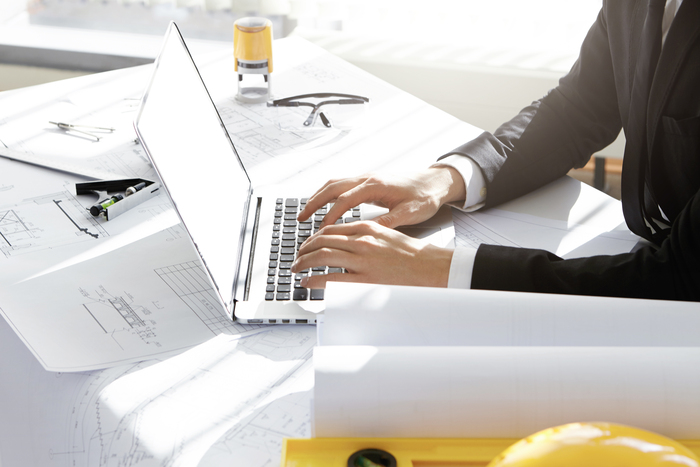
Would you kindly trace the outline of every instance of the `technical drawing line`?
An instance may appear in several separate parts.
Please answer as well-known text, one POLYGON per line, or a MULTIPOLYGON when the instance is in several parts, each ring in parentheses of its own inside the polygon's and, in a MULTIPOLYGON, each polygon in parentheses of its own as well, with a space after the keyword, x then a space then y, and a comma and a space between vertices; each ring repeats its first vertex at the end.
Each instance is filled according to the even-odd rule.
POLYGON ((56 205, 66 216, 75 226, 78 230, 91 236, 94 238, 98 238, 100 234, 94 234, 90 232, 87 228, 81 228, 72 218, 62 207, 60 204, 62 200, 53 200, 53 201, 56 205))
POLYGON ((8 246, 12 247, 12 245, 2 232, 1 230, 0 232, 0 237, 1 235, 3 239, 8 245, 8 246))
POLYGON ((96 318, 90 310, 84 303, 83 306, 93 318, 97 323, 103 330, 105 333, 106 335, 107 333, 107 331, 96 318))

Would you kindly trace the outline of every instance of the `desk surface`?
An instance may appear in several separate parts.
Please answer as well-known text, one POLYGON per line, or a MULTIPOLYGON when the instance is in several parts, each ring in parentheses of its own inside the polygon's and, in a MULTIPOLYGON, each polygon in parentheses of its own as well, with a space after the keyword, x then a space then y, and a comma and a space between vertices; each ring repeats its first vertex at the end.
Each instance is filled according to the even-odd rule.
MULTIPOLYGON (((317 337, 312 326, 284 327, 240 326, 223 321, 207 298, 207 284, 193 286, 199 265, 188 240, 177 223, 168 202, 161 199, 107 224, 89 224, 99 237, 78 234, 63 227, 42 208, 61 205, 76 219, 85 202, 71 193, 71 185, 82 178, 0 158, 0 214, 5 243, 0 246, 0 307, 5 320, 0 323, 0 350, 13 357, 0 364, 0 392, 0 457, 2 466, 216 465, 278 466, 282 436, 309 436, 309 404, 313 382, 309 356, 317 337), (68 370, 103 368, 79 373, 51 373, 43 369, 68 370), (141 327, 114 323, 133 318, 142 320, 141 327), (97 322, 104 333, 85 330, 97 322)), ((235 79, 231 55, 220 53, 194 57, 255 185, 284 184, 311 194, 325 179, 384 169, 421 169, 480 131, 296 38, 276 42, 273 90, 277 96, 324 91, 363 93, 373 99, 365 126, 328 138, 315 139, 270 132, 264 107, 242 106, 234 101, 235 79)), ((151 176, 152 172, 132 140, 133 103, 145 85, 150 69, 146 66, 100 74, 0 94, 0 155, 5 147, 37 157, 85 165, 119 175, 151 176), (76 123, 106 119, 119 130, 97 144, 68 136, 46 125, 59 114, 76 123)))

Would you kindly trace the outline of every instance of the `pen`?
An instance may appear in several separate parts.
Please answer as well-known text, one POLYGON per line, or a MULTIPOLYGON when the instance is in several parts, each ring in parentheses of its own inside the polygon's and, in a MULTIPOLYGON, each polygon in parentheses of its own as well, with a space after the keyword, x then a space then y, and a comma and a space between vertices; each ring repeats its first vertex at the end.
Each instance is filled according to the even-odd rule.
POLYGON ((146 186, 145 182, 143 182, 136 184, 137 185, 127 187, 125 191, 125 196, 129 196, 134 194, 142 189, 146 186))

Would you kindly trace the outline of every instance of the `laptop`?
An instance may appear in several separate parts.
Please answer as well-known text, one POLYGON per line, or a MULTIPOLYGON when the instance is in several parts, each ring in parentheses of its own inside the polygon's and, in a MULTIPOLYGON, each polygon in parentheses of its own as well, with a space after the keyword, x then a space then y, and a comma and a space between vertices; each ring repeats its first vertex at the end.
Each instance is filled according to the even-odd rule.
MULTIPOLYGON (((142 98, 134 125, 136 132, 201 260, 205 273, 212 285, 217 299, 230 319, 249 324, 313 324, 325 307, 324 290, 302 289, 299 283, 302 274, 291 274, 290 267, 300 244, 317 229, 326 210, 322 209, 306 223, 297 222, 296 217, 306 200, 297 196, 285 196, 269 191, 262 193, 254 192, 252 183, 182 37, 174 21, 169 25, 162 48, 155 62, 153 74, 142 98)), ((372 217, 355 208, 342 218, 348 222, 372 217)), ((316 268, 303 274, 320 274, 343 271, 337 268, 316 268)))

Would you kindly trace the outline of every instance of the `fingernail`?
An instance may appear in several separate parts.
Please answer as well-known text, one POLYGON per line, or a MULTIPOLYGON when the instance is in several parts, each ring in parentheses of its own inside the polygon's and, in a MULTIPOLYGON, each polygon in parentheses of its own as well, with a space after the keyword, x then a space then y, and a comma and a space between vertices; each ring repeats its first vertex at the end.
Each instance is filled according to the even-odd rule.
POLYGON ((309 278, 307 277, 303 277, 300 282, 300 284, 302 287, 306 287, 307 283, 308 285, 309 278))

